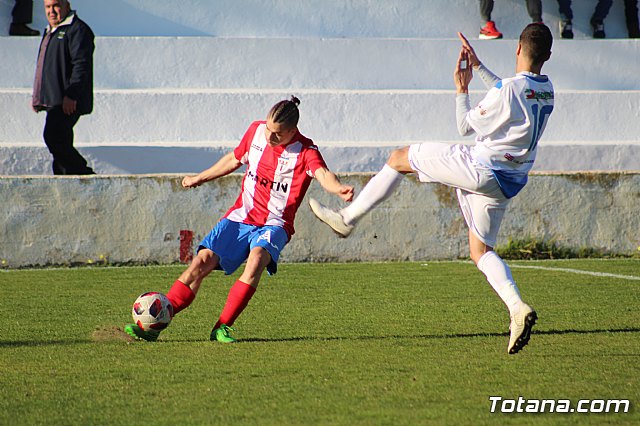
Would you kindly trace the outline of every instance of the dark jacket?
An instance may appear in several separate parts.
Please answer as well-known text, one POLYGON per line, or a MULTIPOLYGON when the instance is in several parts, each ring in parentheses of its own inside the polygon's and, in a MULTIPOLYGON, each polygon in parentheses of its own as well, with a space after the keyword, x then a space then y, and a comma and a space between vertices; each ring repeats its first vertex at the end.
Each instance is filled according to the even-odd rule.
POLYGON ((51 107, 60 106, 65 96, 77 101, 77 112, 81 115, 91 113, 93 108, 93 68, 94 34, 88 25, 79 18, 72 10, 61 25, 56 28, 48 45, 44 60, 41 94, 40 100, 41 104, 51 107))

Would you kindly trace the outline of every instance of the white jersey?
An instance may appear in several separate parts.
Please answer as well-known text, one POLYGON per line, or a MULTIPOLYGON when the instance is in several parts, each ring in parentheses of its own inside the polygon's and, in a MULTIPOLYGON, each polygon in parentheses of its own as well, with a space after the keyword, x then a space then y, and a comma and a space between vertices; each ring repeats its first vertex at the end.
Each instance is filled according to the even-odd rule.
POLYGON ((476 144, 472 149, 472 156, 480 164, 492 170, 504 194, 509 198, 517 194, 526 184, 528 173, 531 169, 536 157, 537 146, 553 108, 554 98, 553 86, 548 77, 527 72, 520 72, 514 77, 501 80, 491 88, 483 100, 466 115, 466 121, 477 134, 476 144))

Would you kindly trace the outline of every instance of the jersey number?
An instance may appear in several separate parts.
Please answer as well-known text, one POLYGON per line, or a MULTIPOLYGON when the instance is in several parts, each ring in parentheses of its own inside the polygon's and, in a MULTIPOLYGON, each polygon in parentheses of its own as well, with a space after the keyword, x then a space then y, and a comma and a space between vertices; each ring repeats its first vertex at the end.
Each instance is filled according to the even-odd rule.
POLYGON ((553 109, 553 105, 545 105, 540 108, 538 104, 532 105, 532 109, 534 124, 534 132, 530 146, 529 151, 535 150, 541 136, 542 132, 545 127, 548 117, 551 113, 553 109))

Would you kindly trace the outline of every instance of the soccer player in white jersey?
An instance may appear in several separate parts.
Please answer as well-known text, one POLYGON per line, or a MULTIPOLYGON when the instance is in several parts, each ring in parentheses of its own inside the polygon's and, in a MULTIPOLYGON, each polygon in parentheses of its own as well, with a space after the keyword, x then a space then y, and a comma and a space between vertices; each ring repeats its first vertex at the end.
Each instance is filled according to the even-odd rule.
POLYGON ((340 211, 332 210, 311 199, 309 204, 316 216, 342 237, 348 237, 359 219, 391 194, 406 173, 416 173, 421 182, 438 182, 455 188, 463 215, 469 228, 470 256, 510 311, 510 337, 507 349, 509 354, 515 354, 529 342, 531 329, 537 319, 537 313, 522 300, 509 268, 493 249, 501 222, 509 202, 526 184, 528 173, 533 165, 539 141, 553 107, 554 93, 550 79, 541 73, 542 67, 551 55, 552 34, 545 24, 529 24, 521 34, 516 52, 516 76, 501 80, 489 71, 480 61, 466 38, 458 32, 462 46, 454 73, 456 89, 456 114, 459 133, 464 136, 476 133, 475 145, 431 143, 416 144, 393 151, 383 169, 375 175, 351 204, 340 211), (471 109, 468 88, 474 69, 490 89, 476 108, 471 109))
MULTIPOLYGON (((230 290, 223 310, 210 335, 211 340, 226 343, 236 342, 230 335, 231 326, 245 308, 254 294, 264 269, 273 275, 276 271, 279 255, 294 233, 294 217, 314 176, 326 191, 335 194, 345 201, 350 201, 353 196, 353 187, 341 184, 335 174, 329 171, 316 145, 298 131, 297 125, 299 120, 298 99, 294 97, 279 102, 270 109, 266 121, 255 121, 249 127, 239 145, 211 167, 195 176, 185 176, 181 185, 186 188, 193 188, 231 173, 244 165, 248 165, 242 181, 241 193, 234 204, 201 243, 197 255, 189 266, 174 283, 167 295, 173 307, 174 315, 189 306, 194 299, 204 278, 215 269, 222 269, 227 275, 233 273, 246 259, 246 265, 242 274, 230 290)), ((154 330, 144 331, 135 324, 127 324, 124 331, 133 337, 150 341, 156 341, 160 332, 154 330)))

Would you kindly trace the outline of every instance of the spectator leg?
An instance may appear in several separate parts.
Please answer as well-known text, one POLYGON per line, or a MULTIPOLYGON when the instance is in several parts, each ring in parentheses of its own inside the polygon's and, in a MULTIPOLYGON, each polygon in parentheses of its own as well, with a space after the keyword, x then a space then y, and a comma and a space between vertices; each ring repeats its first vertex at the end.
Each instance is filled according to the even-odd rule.
POLYGON ((542 15, 542 5, 541 0, 526 0, 526 4, 528 13, 531 18, 532 22, 543 22, 542 15))
POLYGON ((612 0, 598 0, 593 14, 591 20, 592 23, 596 22, 597 23, 602 23, 608 14, 612 4, 612 0))
POLYGON ((87 162, 73 146, 74 136, 73 128, 80 116, 76 114, 68 115, 64 114, 61 107, 56 107, 47 112, 47 116, 43 135, 46 144, 53 157, 53 173, 56 175, 77 175, 94 174, 93 170, 87 166, 87 162))
POLYGON ((493 8, 494 2, 493 0, 479 0, 480 8, 480 16, 482 20, 482 26, 484 26, 487 22, 491 21, 491 16, 493 8))
POLYGON ((28 24, 32 22, 33 0, 16 0, 12 12, 12 23, 17 24, 28 24))
POLYGON ((571 7, 571 0, 558 0, 559 10, 560 17, 562 21, 572 21, 573 17, 573 15, 571 7))
POLYGON ((640 33, 638 11, 638 0, 624 0, 625 10, 625 15, 628 34, 630 38, 640 38, 640 33))

